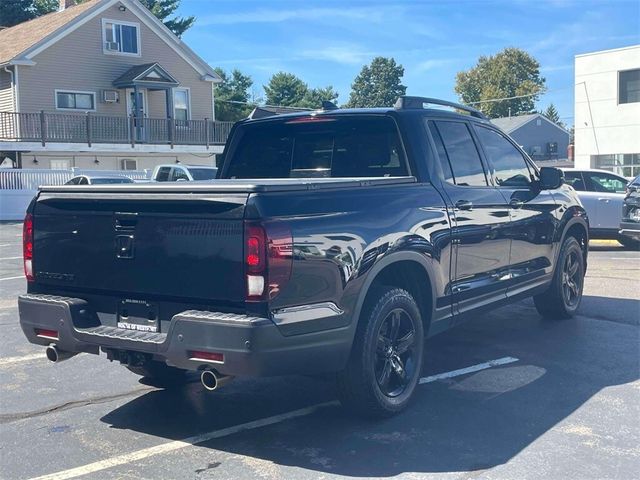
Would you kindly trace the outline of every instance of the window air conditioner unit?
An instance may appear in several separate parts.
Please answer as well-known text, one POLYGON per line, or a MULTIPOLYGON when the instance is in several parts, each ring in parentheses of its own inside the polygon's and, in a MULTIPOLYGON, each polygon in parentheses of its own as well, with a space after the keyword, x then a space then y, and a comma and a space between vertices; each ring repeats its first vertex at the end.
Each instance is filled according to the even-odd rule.
POLYGON ((137 161, 134 159, 123 159, 121 160, 122 170, 137 170, 137 161))
POLYGON ((117 103, 119 100, 119 95, 117 90, 103 90, 103 102, 106 103, 117 103))
POLYGON ((117 42, 106 42, 105 45, 106 50, 111 51, 119 51, 119 43, 117 42))

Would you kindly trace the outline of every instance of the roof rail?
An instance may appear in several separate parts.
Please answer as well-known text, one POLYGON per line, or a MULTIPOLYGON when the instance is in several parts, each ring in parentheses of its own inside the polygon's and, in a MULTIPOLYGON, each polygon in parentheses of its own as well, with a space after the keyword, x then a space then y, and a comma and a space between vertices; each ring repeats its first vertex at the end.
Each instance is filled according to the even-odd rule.
POLYGON ((425 97, 407 96, 400 96, 393 107, 398 110, 411 109, 425 109, 425 104, 445 106, 468 112, 471 116, 482 119, 488 120, 488 118, 480 111, 472 107, 438 99, 425 97))

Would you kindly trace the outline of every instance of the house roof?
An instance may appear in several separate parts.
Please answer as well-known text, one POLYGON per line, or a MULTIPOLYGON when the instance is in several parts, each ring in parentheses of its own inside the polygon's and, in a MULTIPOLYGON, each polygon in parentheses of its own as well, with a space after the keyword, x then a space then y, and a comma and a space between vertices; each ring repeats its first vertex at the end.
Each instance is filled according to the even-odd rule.
POLYGON ((166 44, 180 55, 197 71, 202 75, 201 79, 217 83, 221 81, 220 76, 203 60, 175 35, 145 7, 136 0, 89 0, 81 4, 68 7, 61 11, 53 12, 21 24, 0 31, 0 66, 7 63, 24 64, 34 64, 32 57, 104 10, 119 2, 123 4, 156 33, 166 44))
POLYGON ((508 134, 510 134, 531 121, 535 119, 540 119, 545 122, 568 134, 570 133, 566 129, 552 121, 540 113, 534 113, 532 114, 520 115, 516 116, 496 118, 489 120, 495 125, 508 134))
POLYGON ((254 109, 249 116, 249 118, 254 119, 263 118, 278 115, 294 113, 306 112, 312 110, 308 108, 288 107, 266 106, 259 106, 254 108, 254 109))
POLYGON ((530 114, 507 117, 495 118, 490 120, 493 124, 497 126, 506 133, 510 133, 515 130, 532 120, 536 117, 541 115, 536 113, 534 114, 530 114))
POLYGON ((17 25, 12 27, 0 30, 0 64, 6 63, 12 60, 50 35, 63 27, 75 19, 101 2, 103 0, 89 0, 89 1, 76 5, 68 7, 61 11, 56 11, 17 25))

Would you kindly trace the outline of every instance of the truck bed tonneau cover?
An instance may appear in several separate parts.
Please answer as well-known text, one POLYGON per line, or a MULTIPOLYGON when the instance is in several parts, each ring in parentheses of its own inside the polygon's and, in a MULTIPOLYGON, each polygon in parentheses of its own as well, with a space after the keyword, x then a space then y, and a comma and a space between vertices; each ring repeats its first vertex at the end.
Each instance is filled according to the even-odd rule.
POLYGON ((44 192, 57 192, 116 193, 174 193, 178 194, 193 193, 232 193, 273 192, 331 189, 339 189, 371 186, 376 185, 391 185, 416 183, 416 177, 382 177, 378 178, 291 178, 269 179, 226 179, 201 182, 157 182, 142 184, 93 185, 78 185, 40 186, 39 191, 44 192))

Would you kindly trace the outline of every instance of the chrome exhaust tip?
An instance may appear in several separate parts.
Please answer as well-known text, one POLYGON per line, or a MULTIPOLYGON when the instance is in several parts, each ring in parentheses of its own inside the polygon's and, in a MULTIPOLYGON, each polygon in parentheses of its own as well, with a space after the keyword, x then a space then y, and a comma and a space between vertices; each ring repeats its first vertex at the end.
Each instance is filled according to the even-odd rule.
POLYGON ((78 354, 75 352, 70 352, 59 350, 55 344, 50 344, 52 345, 47 346, 45 352, 46 356, 48 360, 54 363, 58 363, 62 361, 66 360, 78 354))
POLYGON ((201 374, 201 382, 204 388, 209 391, 213 391, 223 386, 235 377, 221 375, 216 372, 212 370, 204 370, 201 374))

